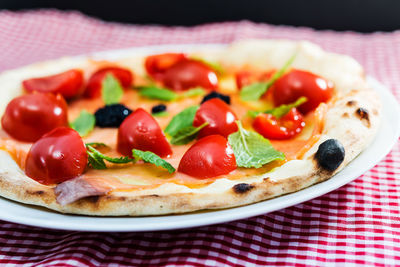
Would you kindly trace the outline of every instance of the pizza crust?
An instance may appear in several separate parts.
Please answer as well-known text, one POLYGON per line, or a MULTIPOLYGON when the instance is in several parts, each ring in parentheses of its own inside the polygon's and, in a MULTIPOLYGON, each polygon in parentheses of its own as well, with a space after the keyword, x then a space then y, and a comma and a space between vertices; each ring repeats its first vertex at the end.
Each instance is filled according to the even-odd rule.
MULTIPOLYGON (((297 55, 292 67, 311 71, 335 82, 336 100, 330 106, 325 118, 325 125, 322 137, 304 156, 301 160, 293 160, 265 174, 238 180, 219 179, 207 186, 195 189, 172 183, 166 183, 156 188, 129 192, 115 191, 107 195, 84 198, 67 205, 61 205, 57 203, 53 187, 42 185, 27 177, 6 151, 0 150, 0 195, 19 202, 41 206, 64 213, 106 216, 134 216, 167 214, 189 212, 198 210, 227 208, 249 204, 297 191, 330 178, 342 169, 370 144, 379 126, 381 109, 379 97, 366 82, 362 67, 350 57, 325 52, 316 45, 306 42, 297 42, 281 40, 248 40, 235 43, 226 48, 208 53, 207 49, 195 52, 211 60, 217 60, 225 65, 238 68, 247 65, 257 68, 278 68, 296 51, 297 55), (326 171, 320 167, 314 157, 319 145, 324 141, 331 138, 339 140, 345 149, 345 159, 338 169, 333 172, 326 171)), ((90 68, 90 58, 78 57, 45 62, 6 72, 0 75, 0 82, 3 88, 0 96, 0 115, 11 99, 21 93, 20 83, 23 79, 55 73, 72 68, 90 68)), ((133 70, 137 73, 143 73, 142 61, 143 55, 125 59, 119 63, 131 67, 130 63, 135 62, 133 70)))

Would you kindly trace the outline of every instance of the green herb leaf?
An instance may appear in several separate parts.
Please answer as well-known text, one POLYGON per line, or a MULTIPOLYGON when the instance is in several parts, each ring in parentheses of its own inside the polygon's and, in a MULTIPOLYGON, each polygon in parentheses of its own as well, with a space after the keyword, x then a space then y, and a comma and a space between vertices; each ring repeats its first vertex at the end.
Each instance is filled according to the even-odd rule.
POLYGON ((207 60, 199 57, 193 56, 195 57, 190 57, 193 59, 201 62, 205 64, 211 68, 220 75, 224 73, 224 70, 222 66, 218 62, 212 61, 207 60))
POLYGON ((295 101, 295 102, 288 104, 283 104, 277 107, 263 112, 257 111, 248 111, 248 113, 247 113, 250 117, 254 118, 260 113, 265 113, 270 114, 277 118, 278 119, 286 115, 292 108, 297 107, 306 102, 308 98, 304 97, 300 97, 300 98, 295 101))
POLYGON ((173 117, 169 124, 168 125, 165 129, 165 133, 166 133, 171 136, 174 136, 181 129, 187 127, 192 126, 195 115, 199 107, 200 106, 192 106, 185 109, 173 117))
POLYGON ((296 57, 295 53, 284 65, 283 67, 273 74, 271 78, 266 82, 259 82, 251 84, 247 86, 243 87, 240 93, 240 96, 243 101, 254 101, 259 99, 275 82, 278 79, 283 75, 292 63, 296 57))
POLYGON ((103 159, 99 157, 95 154, 93 152, 87 151, 88 157, 88 165, 90 166, 94 169, 107 169, 106 165, 103 159))
POLYGON ((111 74, 109 73, 102 82, 102 98, 105 104, 108 105, 119 103, 123 95, 123 89, 120 84, 118 80, 111 74))
POLYGON ((284 154, 274 149, 270 142, 262 136, 255 132, 246 130, 243 127, 240 121, 237 121, 238 127, 239 128, 237 132, 233 133, 228 136, 228 141, 232 148, 236 159, 236 162, 239 167, 252 168, 259 168, 268 163, 277 160, 281 160, 285 159, 284 154))
POLYGON ((165 117, 169 115, 170 114, 166 111, 161 111, 163 112, 152 113, 153 117, 165 117))
POLYGON ((154 86, 149 86, 147 87, 142 87, 139 92, 140 95, 151 99, 156 99, 166 101, 172 101, 177 99, 179 95, 172 91, 167 89, 154 86))
POLYGON ((95 116, 83 109, 77 119, 70 123, 70 127, 77 131, 81 136, 85 136, 86 135, 94 129, 95 123, 95 116))
POLYGON ((200 130, 202 129, 210 123, 206 122, 201 125, 197 127, 191 126, 186 127, 179 130, 172 138, 170 142, 175 145, 182 145, 186 144, 190 142, 196 138, 200 130))
POLYGON ((197 96, 205 95, 206 92, 205 89, 204 89, 200 87, 196 87, 198 88, 194 88, 189 90, 185 92, 181 95, 183 98, 187 98, 197 96))
POLYGON ((295 102, 288 104, 284 104, 270 110, 265 111, 264 113, 272 114, 275 117, 279 119, 280 118, 287 114, 291 109, 299 106, 307 101, 307 98, 305 97, 300 97, 300 98, 295 101, 295 102))
POLYGON ((103 154, 93 147, 93 146, 86 144, 87 149, 88 149, 87 153, 89 157, 88 158, 89 164, 95 169, 106 169, 106 166, 104 160, 105 160, 112 163, 118 164, 122 164, 132 162, 135 160, 128 157, 124 157, 114 158, 107 156, 103 154))
POLYGON ((105 143, 97 142, 90 142, 92 143, 88 143, 84 144, 87 146, 98 147, 108 147, 105 143))
POLYGON ((167 170, 170 173, 172 173, 176 171, 176 170, 171 164, 164 160, 154 153, 149 151, 143 151, 135 149, 133 149, 132 152, 136 160, 142 159, 145 162, 150 163, 163 168, 167 170))

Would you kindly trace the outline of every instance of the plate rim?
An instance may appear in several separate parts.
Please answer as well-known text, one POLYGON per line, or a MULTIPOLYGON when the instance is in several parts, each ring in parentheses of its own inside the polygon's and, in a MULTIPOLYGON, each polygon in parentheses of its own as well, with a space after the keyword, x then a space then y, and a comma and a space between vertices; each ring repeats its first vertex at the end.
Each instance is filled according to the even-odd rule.
MULTIPOLYGON (((335 190, 359 177, 380 162, 392 149, 397 142, 400 135, 400 120, 397 115, 391 137, 373 160, 364 165, 365 167, 353 173, 347 177, 337 179, 342 176, 346 169, 358 162, 360 157, 366 154, 377 141, 375 137, 368 149, 363 152, 341 171, 326 181, 316 184, 293 193, 266 200, 248 205, 219 210, 213 210, 197 213, 140 217, 99 217, 80 215, 72 215, 59 213, 55 211, 35 209, 35 206, 20 203, 4 198, 0 197, 0 206, 15 205, 24 209, 35 210, 40 213, 45 212, 57 218, 56 223, 45 218, 26 218, 17 214, 13 216, 13 212, 0 212, 0 220, 32 226, 50 229, 97 232, 132 232, 161 231, 197 227, 229 222, 265 214, 299 204, 323 195, 335 190), (144 219, 150 219, 155 222, 151 223, 139 224, 144 219), (66 222, 61 221, 66 217, 79 219, 66 222), (272 202, 279 202, 271 208, 267 204, 272 202), (80 222, 80 218, 85 218, 85 223, 80 222), (286 200, 279 203, 280 198, 286 200), (323 185, 329 185, 325 189, 323 185), (204 216, 204 214, 211 215, 213 216, 204 216), (316 188, 320 190, 313 190, 316 188)), ((74 58, 87 57, 108 57, 113 58, 130 52, 141 53, 168 50, 172 50, 181 51, 207 47, 220 48, 226 46, 226 44, 182 44, 178 45, 163 45, 138 47, 116 50, 102 51, 84 55, 76 56, 74 58)), ((370 84, 379 94, 383 100, 391 102, 383 105, 382 119, 381 122, 386 122, 386 116, 390 111, 393 114, 400 114, 400 107, 396 99, 390 90, 384 85, 369 75, 367 79, 370 84)), ((380 125, 376 137, 382 130, 383 125, 380 125)))

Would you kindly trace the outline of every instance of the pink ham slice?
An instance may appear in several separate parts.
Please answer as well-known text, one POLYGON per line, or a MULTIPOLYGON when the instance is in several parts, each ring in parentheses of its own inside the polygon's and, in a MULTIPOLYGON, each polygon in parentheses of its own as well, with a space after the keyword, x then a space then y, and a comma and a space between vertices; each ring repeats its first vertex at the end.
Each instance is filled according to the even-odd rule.
POLYGON ((89 177, 82 176, 63 182, 56 186, 55 191, 57 202, 61 205, 66 205, 71 203, 79 199, 90 196, 99 196, 104 195, 116 188, 115 184, 111 180, 97 177, 89 177))

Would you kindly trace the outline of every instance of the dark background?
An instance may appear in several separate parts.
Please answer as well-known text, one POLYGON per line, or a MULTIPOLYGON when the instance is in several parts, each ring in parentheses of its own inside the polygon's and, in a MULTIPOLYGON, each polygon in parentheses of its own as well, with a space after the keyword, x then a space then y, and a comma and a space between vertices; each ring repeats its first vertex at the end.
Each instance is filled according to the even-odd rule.
POLYGON ((229 1, 225 0, 179 0, 175 1, 161 0, 110 0, 106 1, 64 0, 0 0, 0 9, 20 10, 38 8, 56 8, 64 10, 78 10, 88 15, 94 16, 105 20, 141 24, 186 25, 195 25, 211 22, 234 21, 246 19, 257 22, 312 27, 318 29, 351 30, 363 32, 382 31, 388 31, 400 29, 400 0, 282 0, 245 0, 239 1, 233 0, 229 1))

